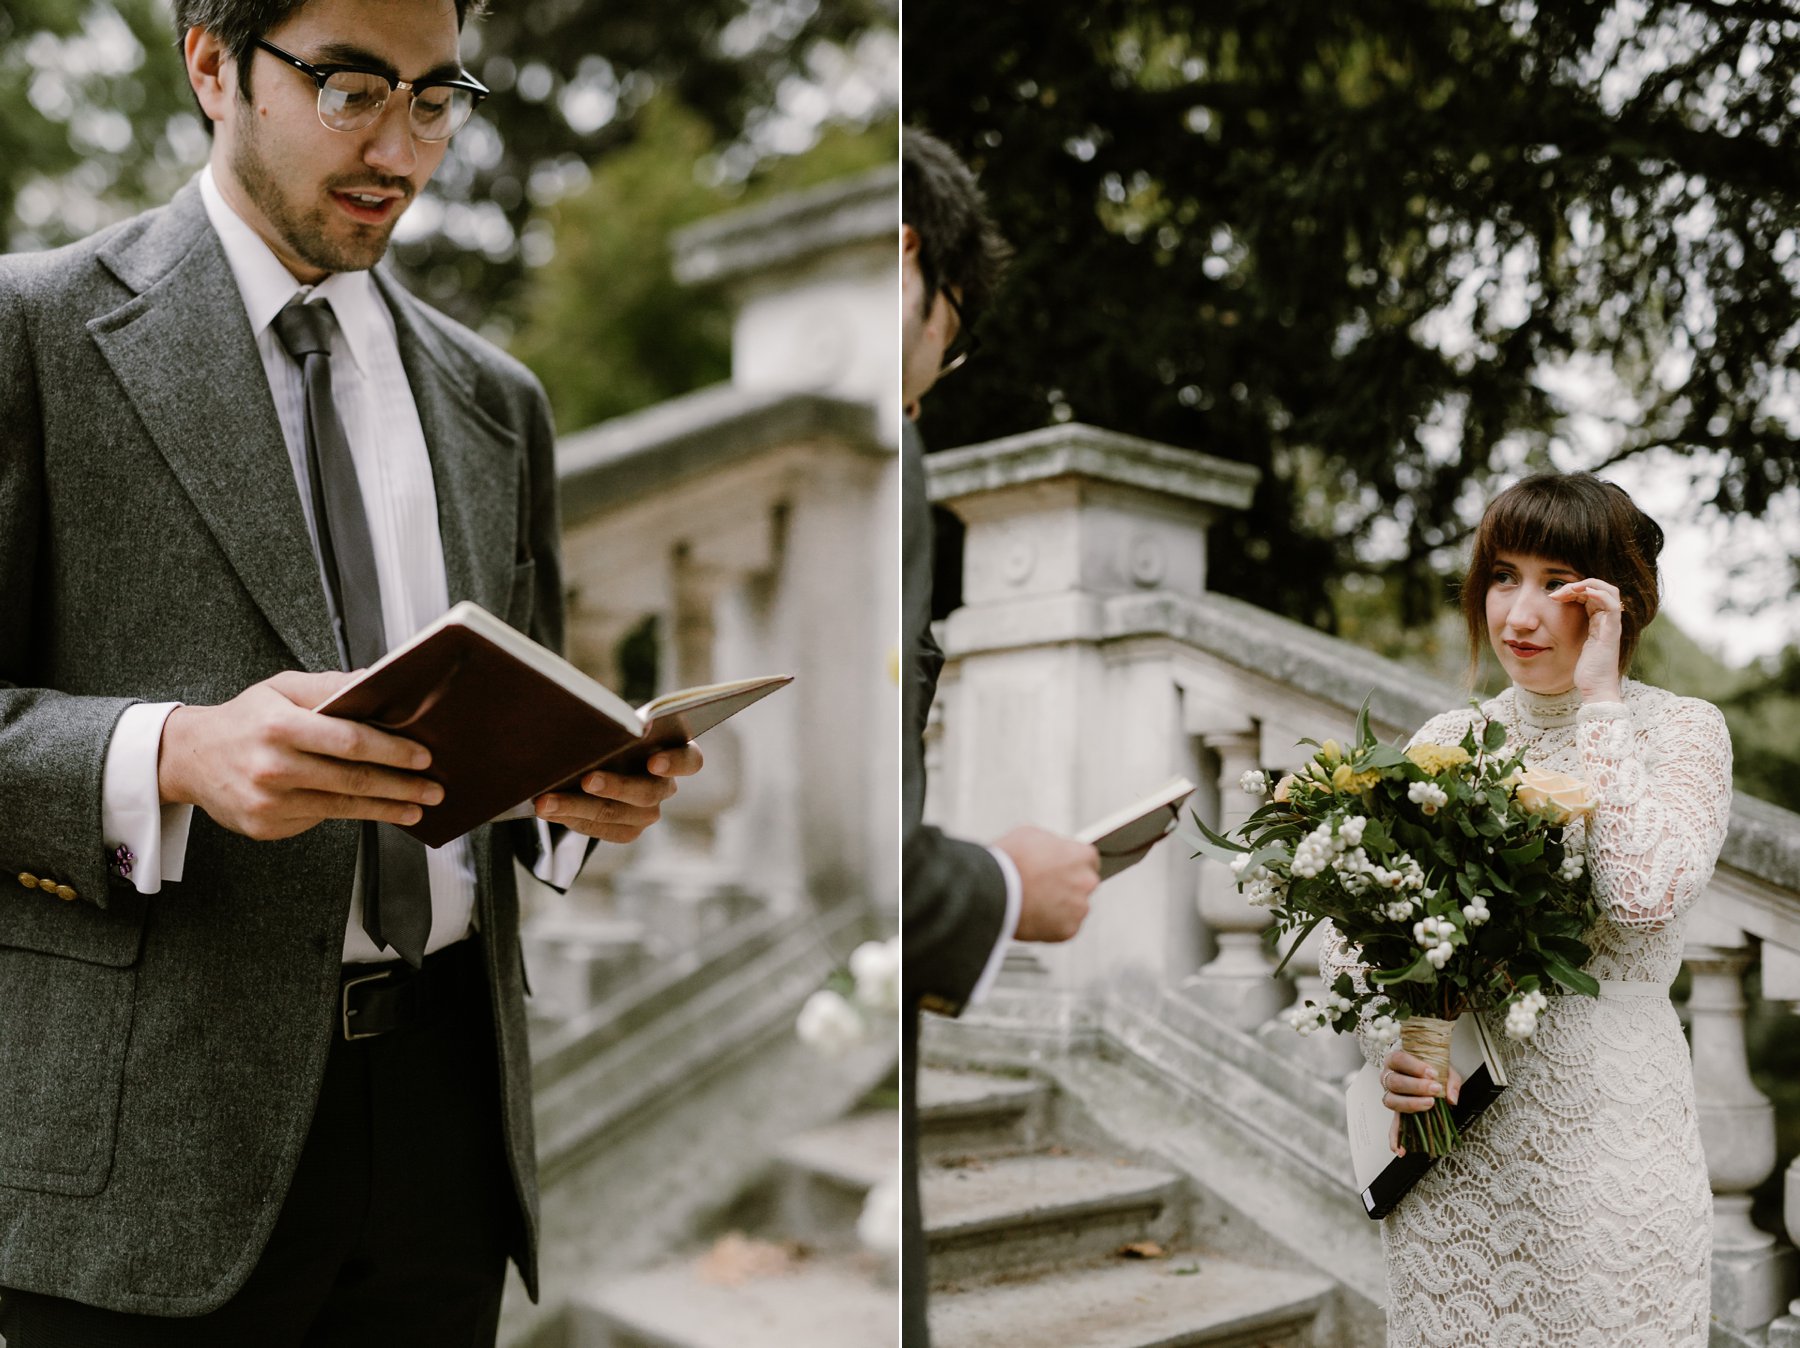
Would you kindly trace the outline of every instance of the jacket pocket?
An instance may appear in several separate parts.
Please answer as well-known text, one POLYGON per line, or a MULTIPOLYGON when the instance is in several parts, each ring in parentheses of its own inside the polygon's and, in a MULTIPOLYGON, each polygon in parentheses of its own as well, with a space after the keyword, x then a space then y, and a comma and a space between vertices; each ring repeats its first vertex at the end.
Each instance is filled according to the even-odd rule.
POLYGON ((106 1185, 113 1159, 125 1062, 134 1006, 144 911, 141 895, 118 895, 105 911, 81 901, 48 903, 0 913, 0 1186, 74 1195, 95 1195, 106 1185))

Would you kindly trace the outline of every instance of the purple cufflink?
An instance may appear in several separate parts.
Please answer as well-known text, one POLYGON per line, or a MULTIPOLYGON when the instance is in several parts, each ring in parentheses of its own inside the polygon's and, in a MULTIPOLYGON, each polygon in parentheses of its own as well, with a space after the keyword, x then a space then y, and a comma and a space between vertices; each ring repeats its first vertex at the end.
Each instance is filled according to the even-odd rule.
POLYGON ((133 852, 126 846, 120 845, 110 855, 110 866, 113 873, 121 879, 129 879, 136 858, 133 852))

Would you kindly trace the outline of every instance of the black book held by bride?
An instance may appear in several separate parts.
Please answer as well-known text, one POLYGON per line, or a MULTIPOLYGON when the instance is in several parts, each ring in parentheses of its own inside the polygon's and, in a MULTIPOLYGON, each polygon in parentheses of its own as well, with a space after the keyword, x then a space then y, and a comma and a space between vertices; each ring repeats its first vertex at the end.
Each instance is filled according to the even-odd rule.
MULTIPOLYGON (((1379 1065, 1365 1063, 1346 1089, 1346 1118, 1355 1182, 1368 1217, 1378 1220, 1388 1215, 1436 1161, 1420 1150, 1396 1157, 1389 1148, 1389 1130, 1394 1113, 1384 1106, 1379 1065)), ((1452 1064, 1464 1079, 1451 1113, 1459 1132, 1466 1131, 1508 1086, 1505 1071, 1485 1025, 1475 1013, 1458 1016, 1451 1040, 1452 1064)))
POLYGON ((641 774, 656 751, 680 746, 793 680, 784 674, 678 690, 635 708, 568 662, 471 602, 462 602, 376 663, 316 709, 323 714, 359 721, 421 743, 432 752, 426 775, 444 788, 444 799, 405 830, 429 846, 438 847, 493 819, 530 817, 530 801, 547 790, 576 789, 580 778, 592 769, 641 774))

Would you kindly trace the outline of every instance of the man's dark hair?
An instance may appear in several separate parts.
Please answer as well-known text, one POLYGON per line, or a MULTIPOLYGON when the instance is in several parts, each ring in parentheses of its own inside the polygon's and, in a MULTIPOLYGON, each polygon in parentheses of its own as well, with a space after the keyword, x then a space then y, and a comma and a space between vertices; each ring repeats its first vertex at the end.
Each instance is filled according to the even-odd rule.
POLYGON ((908 127, 902 134, 902 218, 921 238, 919 258, 927 312, 938 290, 956 290, 960 306, 971 322, 986 308, 1012 251, 986 212, 986 201, 972 173, 949 147, 926 132, 908 127))
MULTIPOLYGON (((251 101, 250 72, 255 43, 305 5, 308 0, 174 0, 177 43, 181 44, 190 28, 199 27, 212 32, 237 66, 239 91, 244 101, 251 101)), ((459 28, 485 8, 486 0, 454 0, 459 28)))

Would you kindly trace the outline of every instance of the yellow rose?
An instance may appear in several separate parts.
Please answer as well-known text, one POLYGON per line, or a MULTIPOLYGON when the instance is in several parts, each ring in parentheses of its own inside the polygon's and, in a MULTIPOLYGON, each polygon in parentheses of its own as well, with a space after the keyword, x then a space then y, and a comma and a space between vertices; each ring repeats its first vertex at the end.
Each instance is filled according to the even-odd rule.
POLYGON ((1272 794, 1273 801, 1287 803, 1290 797, 1290 790, 1296 782, 1295 775, 1290 773, 1282 776, 1276 785, 1272 794))
POLYGON ((1350 793, 1363 791, 1371 787, 1381 779, 1379 770, 1372 769, 1354 773, 1348 763, 1342 763, 1334 769, 1331 778, 1332 788, 1341 793, 1350 793))
POLYGON ((1589 813, 1595 804, 1589 784, 1584 779, 1565 774, 1528 769, 1521 774, 1514 792, 1515 799, 1525 809, 1544 814, 1557 823, 1565 823, 1575 815, 1589 813))
POLYGON ((1460 746, 1447 746, 1428 743, 1420 743, 1407 750, 1406 755, 1413 763, 1432 776, 1436 776, 1450 769, 1468 763, 1471 756, 1460 746))

